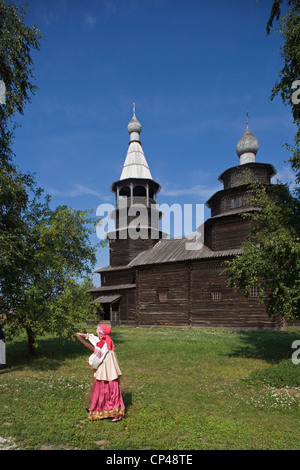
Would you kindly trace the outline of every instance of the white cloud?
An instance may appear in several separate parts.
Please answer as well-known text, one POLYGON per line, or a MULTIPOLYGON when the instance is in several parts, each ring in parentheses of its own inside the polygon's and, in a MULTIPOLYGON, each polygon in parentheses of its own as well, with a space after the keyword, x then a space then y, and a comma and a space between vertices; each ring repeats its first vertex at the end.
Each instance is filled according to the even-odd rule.
POLYGON ((74 184, 72 188, 62 190, 58 190, 53 188, 48 188, 48 192, 52 195, 54 196, 69 197, 92 196, 94 196, 102 200, 111 200, 111 197, 103 197, 103 196, 100 192, 93 189, 87 186, 80 184, 74 184))
POLYGON ((161 194, 165 196, 169 196, 173 197, 189 195, 198 196, 199 198, 203 198, 207 199, 211 197, 214 193, 222 189, 222 186, 217 186, 213 188, 212 187, 208 187, 204 185, 195 185, 190 187, 184 188, 176 188, 168 189, 165 184, 161 191, 161 194))
POLYGON ((272 183, 276 185, 277 182, 285 184, 290 184, 290 188, 291 190, 295 187, 296 181, 295 174, 291 168, 292 167, 285 166, 287 167, 282 167, 272 179, 272 183))

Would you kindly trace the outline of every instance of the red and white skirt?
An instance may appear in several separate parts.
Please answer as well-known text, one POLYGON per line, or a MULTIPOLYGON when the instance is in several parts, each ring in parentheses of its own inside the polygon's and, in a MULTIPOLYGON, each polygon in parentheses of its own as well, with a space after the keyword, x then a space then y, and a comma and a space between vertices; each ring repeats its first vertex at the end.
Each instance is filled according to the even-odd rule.
POLYGON ((108 418, 120 418, 124 416, 125 412, 125 408, 123 400, 119 383, 119 378, 112 381, 95 380, 93 387, 89 413, 88 418, 90 420, 98 420, 108 418))

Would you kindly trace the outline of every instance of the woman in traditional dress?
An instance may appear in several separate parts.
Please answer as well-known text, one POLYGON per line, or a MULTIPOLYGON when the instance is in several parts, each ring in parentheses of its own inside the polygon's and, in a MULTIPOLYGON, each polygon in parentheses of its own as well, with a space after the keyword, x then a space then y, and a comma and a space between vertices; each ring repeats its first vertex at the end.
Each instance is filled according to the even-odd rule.
POLYGON ((76 333, 76 337, 90 350, 94 352, 89 359, 89 364, 94 370, 94 382, 88 418, 90 420, 96 420, 108 418, 113 418, 111 422, 116 422, 121 420, 125 413, 125 408, 122 396, 119 382, 119 378, 122 374, 118 362, 113 341, 110 336, 111 330, 107 325, 99 324, 97 328, 97 336, 83 333, 76 333), (85 339, 89 340, 89 344, 86 340, 85 339))

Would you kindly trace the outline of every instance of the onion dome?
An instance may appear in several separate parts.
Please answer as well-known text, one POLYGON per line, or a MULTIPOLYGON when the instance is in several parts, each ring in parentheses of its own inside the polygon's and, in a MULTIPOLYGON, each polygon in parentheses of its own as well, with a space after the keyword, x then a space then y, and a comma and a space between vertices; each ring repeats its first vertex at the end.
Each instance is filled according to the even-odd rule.
POLYGON ((140 135, 142 128, 141 124, 140 123, 136 117, 135 112, 135 103, 133 103, 133 116, 127 127, 128 131, 130 135, 130 141, 135 141, 133 140, 139 141, 140 139, 140 135))
POLYGON ((248 112, 247 115, 247 123, 246 130, 244 134, 238 142, 236 148, 236 152, 240 159, 240 164, 244 164, 248 163, 255 162, 255 157, 259 147, 258 141, 254 135, 249 131, 248 122, 248 112))
POLYGON ((130 135, 130 140, 128 148, 120 179, 121 180, 132 178, 152 179, 151 173, 143 151, 142 145, 140 141, 140 134, 142 126, 135 116, 135 104, 133 104, 133 116, 127 127, 130 135))

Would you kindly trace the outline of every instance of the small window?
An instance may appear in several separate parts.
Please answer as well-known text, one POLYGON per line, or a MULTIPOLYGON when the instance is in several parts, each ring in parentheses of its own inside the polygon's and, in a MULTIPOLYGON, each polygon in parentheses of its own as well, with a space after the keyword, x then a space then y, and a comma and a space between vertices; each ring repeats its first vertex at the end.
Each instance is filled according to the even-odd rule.
POLYGON ((250 286, 249 293, 250 298, 254 298, 258 297, 258 287, 256 286, 252 286, 251 288, 250 286))
POLYGON ((211 292, 211 298, 213 302, 220 302, 222 299, 222 292, 218 291, 219 292, 211 292))
POLYGON ((232 201, 232 208, 236 208, 240 207, 241 203, 241 201, 239 197, 235 198, 233 198, 232 201))
POLYGON ((166 303, 168 300, 168 296, 167 292, 159 292, 158 297, 160 303, 166 303))

